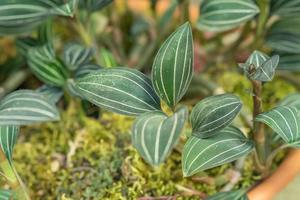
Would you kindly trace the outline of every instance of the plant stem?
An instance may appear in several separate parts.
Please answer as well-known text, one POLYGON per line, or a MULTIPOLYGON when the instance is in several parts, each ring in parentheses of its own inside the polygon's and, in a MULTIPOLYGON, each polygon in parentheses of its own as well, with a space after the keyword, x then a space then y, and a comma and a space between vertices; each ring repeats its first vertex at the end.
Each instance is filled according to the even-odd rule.
POLYGON ((24 200, 22 199, 29 200, 30 200, 30 198, 27 192, 27 190, 25 186, 18 175, 16 171, 12 165, 8 160, 5 155, 2 149, 0 149, 0 167, 8 182, 10 186, 13 190, 15 192, 16 198, 19 200, 24 200))
POLYGON ((263 123, 255 121, 256 116, 262 112, 262 101, 261 97, 262 93, 262 84, 260 81, 252 80, 251 81, 253 89, 253 138, 255 142, 256 153, 256 157, 255 162, 256 160, 256 167, 258 171, 264 171, 264 167, 266 162, 266 155, 265 140, 265 136, 264 127, 263 123))

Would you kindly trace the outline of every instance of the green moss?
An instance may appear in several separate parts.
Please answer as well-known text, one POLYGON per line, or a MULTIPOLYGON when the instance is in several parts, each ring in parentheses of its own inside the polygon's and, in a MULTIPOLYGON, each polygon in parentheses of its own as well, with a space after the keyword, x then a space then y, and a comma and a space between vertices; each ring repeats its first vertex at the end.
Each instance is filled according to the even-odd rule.
MULTIPOLYGON (((226 165, 212 169, 189 178, 183 178, 181 167, 181 150, 185 139, 185 135, 164 165, 154 168, 146 164, 131 145, 130 138, 130 129, 133 119, 115 114, 104 112, 98 120, 76 114, 76 106, 72 105, 62 114, 62 121, 55 123, 49 123, 23 128, 21 135, 15 149, 14 158, 17 169, 30 191, 32 199, 62 199, 66 200, 75 199, 131 200, 146 196, 169 196, 178 195, 178 200, 188 200, 199 199, 198 193, 212 194, 219 190, 228 183, 228 179, 224 179, 227 170, 231 168, 231 164, 226 165), (214 180, 213 182, 198 181, 204 177, 214 180)), ((247 187, 255 181, 252 176, 252 164, 246 164, 242 180, 238 183, 236 187, 247 187)))

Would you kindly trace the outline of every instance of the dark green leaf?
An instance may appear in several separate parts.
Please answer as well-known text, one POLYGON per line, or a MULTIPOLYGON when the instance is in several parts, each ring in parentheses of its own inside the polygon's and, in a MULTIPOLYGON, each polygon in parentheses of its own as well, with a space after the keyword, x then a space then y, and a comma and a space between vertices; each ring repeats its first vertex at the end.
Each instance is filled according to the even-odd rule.
POLYGON ((136 70, 128 68, 112 68, 110 69, 101 69, 96 72, 88 74, 77 80, 76 83, 77 91, 87 100, 102 108, 122 114, 129 115, 139 115, 143 113, 156 110, 160 110, 160 101, 153 89, 150 79, 140 72, 136 70))
POLYGON ((270 47, 279 52, 293 53, 298 54, 296 53, 300 53, 300 17, 296 18, 294 17, 290 17, 288 18, 284 18, 278 21, 272 25, 270 29, 266 38, 266 44, 270 47))
POLYGON ((42 81, 49 85, 56 86, 60 86, 60 87, 64 85, 67 78, 67 73, 65 68, 61 62, 61 61, 57 59, 51 45, 45 45, 41 47, 38 47, 30 48, 28 53, 27 56, 27 61, 33 73, 42 81))
POLYGON ((240 130, 234 127, 227 127, 214 136, 209 138, 203 139, 193 136, 190 137, 184 147, 183 152, 183 156, 182 160, 184 177, 190 176, 198 172, 228 163, 248 154, 252 150, 254 145, 253 142, 246 138, 240 130))
POLYGON ((1 125, 0 128, 0 145, 3 152, 5 153, 6 157, 11 164, 12 162, 12 154, 14 146, 16 142, 17 138, 19 134, 19 127, 15 126, 9 126, 1 125))
POLYGON ((163 43, 156 56, 153 64, 152 71, 152 79, 154 88, 156 92, 160 97, 163 100, 172 108, 176 105, 183 96, 187 90, 191 81, 193 73, 193 43, 191 29, 190 25, 186 23, 181 26, 163 43))
POLYGON ((269 111, 263 113, 257 116, 255 120, 266 124, 267 125, 275 131, 285 142, 291 146, 296 146, 300 147, 300 118, 298 110, 294 107, 290 106, 279 106, 269 111))
POLYGON ((300 54, 280 54, 280 59, 278 69, 281 70, 296 71, 300 71, 300 54))
POLYGON ((242 103, 238 97, 232 94, 223 94, 209 97, 202 100, 196 104, 191 113, 190 119, 191 121, 193 131, 193 135, 200 138, 206 138, 211 136, 217 133, 222 129, 229 125, 240 111, 242 107, 242 103))
POLYGON ((52 44, 53 36, 53 29, 52 29, 53 27, 52 20, 47 20, 45 23, 41 24, 41 25, 38 30, 38 40, 42 46, 42 44, 44 44, 48 43, 52 44))
POLYGON ((198 28, 202 30, 209 31, 223 31, 231 29, 237 27, 243 23, 250 20, 259 13, 259 9, 256 5, 252 0, 203 0, 201 4, 200 11, 200 17, 197 24, 198 28))
POLYGON ((59 120, 59 113, 53 102, 42 94, 40 92, 28 90, 18 90, 8 95, 0 101, 0 125, 23 125, 30 124, 38 122, 53 121, 59 120))
POLYGON ((271 13, 274 14, 284 17, 287 16, 291 16, 296 17, 300 16, 300 12, 299 14, 300 8, 300 1, 298 0, 271 0, 271 13))
POLYGON ((73 16, 74 9, 77 3, 77 0, 17 0, 0 0, 0 34, 23 34, 30 31, 35 28, 50 17, 55 16, 73 16))
POLYGON ((132 130, 132 142, 134 146, 140 154, 149 164, 154 165, 158 165, 164 162, 166 158, 170 153, 177 142, 186 120, 188 111, 186 107, 182 107, 173 115, 169 117, 160 111, 155 111, 143 114, 135 120, 132 130))

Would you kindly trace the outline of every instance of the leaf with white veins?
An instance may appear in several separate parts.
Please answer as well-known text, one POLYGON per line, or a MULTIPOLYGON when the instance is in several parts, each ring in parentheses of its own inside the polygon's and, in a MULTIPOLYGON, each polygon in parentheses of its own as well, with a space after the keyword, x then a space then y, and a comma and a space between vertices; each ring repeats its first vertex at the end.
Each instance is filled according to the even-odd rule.
POLYGON ((160 111, 149 112, 142 115, 136 119, 132 128, 132 142, 134 146, 140 154, 149 164, 154 165, 158 165, 164 162, 166 158, 170 153, 177 142, 186 120, 188 111, 186 107, 182 107, 171 116, 169 118, 167 115, 160 111))
POLYGON ((190 118, 192 126, 193 135, 200 138, 206 138, 218 133, 222 129, 229 125, 240 111, 242 107, 242 103, 240 99, 236 96, 232 94, 223 94, 221 95, 217 95, 205 98, 195 105, 192 110, 190 118))
POLYGON ((185 177, 190 176, 198 172, 228 163, 248 154, 252 150, 254 146, 253 142, 244 136, 242 132, 238 129, 234 127, 227 127, 221 131, 213 137, 203 139, 193 136, 190 137, 184 147, 183 152, 182 162, 183 168, 183 173, 185 177))

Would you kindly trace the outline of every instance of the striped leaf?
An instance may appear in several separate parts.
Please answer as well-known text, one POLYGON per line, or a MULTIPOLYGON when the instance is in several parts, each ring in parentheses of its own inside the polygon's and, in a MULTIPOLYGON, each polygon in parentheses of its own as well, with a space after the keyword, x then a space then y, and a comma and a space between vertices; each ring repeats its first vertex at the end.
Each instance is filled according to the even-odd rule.
POLYGON ((288 16, 291 17, 296 17, 300 16, 300 1, 298 0, 271 0, 271 13, 277 15, 284 17, 288 16))
POLYGON ((181 26, 163 43, 156 56, 153 64, 152 71, 152 79, 154 88, 156 92, 160 97, 163 100, 172 108, 176 105, 186 92, 189 86, 193 73, 193 43, 191 29, 190 25, 187 23, 181 26))
POLYGON ((27 90, 18 90, 8 95, 0 101, 0 125, 23 125, 30 124, 38 122, 51 121, 59 120, 59 113, 53 102, 40 93, 35 91, 27 90))
POLYGON ((86 9, 90 11, 94 11, 99 10, 103 8, 112 2, 114 1, 112 0, 79 0, 79 4, 80 8, 86 9))
POLYGON ((122 67, 124 68, 119 68, 101 69, 96 72, 88 74, 77 80, 75 84, 77 88, 76 90, 87 100, 102 108, 115 112, 126 115, 139 115, 143 113, 152 111, 156 110, 160 110, 160 101, 155 93, 151 84, 151 80, 139 71, 132 69, 122 67))
POLYGON ((183 152, 182 165, 183 163, 183 172, 185 177, 190 176, 198 172, 228 163, 248 154, 252 150, 254 145, 253 142, 246 138, 240 130, 234 127, 227 127, 214 136, 209 138, 203 139, 193 136, 190 137, 184 147, 183 152))
POLYGON ((245 190, 237 190, 235 191, 225 192, 221 192, 214 195, 206 199, 207 200, 248 200, 248 198, 245 190))
POLYGON ((206 98, 202 100, 198 103, 195 106, 192 110, 190 118, 192 126, 193 135, 200 138, 205 138, 210 137, 215 134, 219 133, 219 131, 229 125, 240 111, 242 107, 242 103, 238 97, 232 94, 224 94, 220 95, 217 95, 206 98))
POLYGON ((67 78, 67 72, 64 66, 61 61, 57 59, 51 45, 43 45, 45 46, 30 48, 28 53, 27 56, 27 62, 31 69, 34 74, 42 81, 49 85, 55 86, 59 86, 60 87, 64 85, 67 78))
POLYGON ((0 35, 7 34, 17 34, 21 33, 22 34, 30 31, 35 28, 44 21, 53 16, 73 16, 74 9, 77 3, 77 0, 66 0, 68 1, 62 0, 0 0, 0 35))
POLYGON ((279 63, 279 57, 278 55, 274 55, 265 62, 259 67, 255 70, 255 74, 254 72, 250 77, 252 80, 256 80, 264 82, 268 82, 273 80, 275 74, 275 70, 279 63))
POLYGON ((73 71, 77 69, 80 66, 88 63, 92 58, 93 53, 92 49, 88 48, 86 48, 78 44, 68 44, 64 50, 64 62, 69 69, 73 71))
POLYGON ((256 68, 262 65, 269 59, 269 56, 264 53, 257 50, 255 50, 249 57, 246 62, 246 64, 250 64, 249 65, 253 64, 256 68))
POLYGON ((291 17, 287 18, 284 18, 280 20, 273 24, 268 32, 266 39, 266 44, 270 47, 279 52, 298 54, 300 53, 300 17, 294 18, 296 17, 291 17))
POLYGON ((245 22, 250 20, 259 13, 259 9, 256 5, 252 0, 203 0, 201 4, 200 11, 200 17, 197 24, 198 28, 202 30, 209 31, 223 31, 235 28, 245 22))
POLYGON ((60 100, 63 95, 63 93, 62 89, 57 87, 45 85, 42 86, 35 91, 42 93, 41 94, 43 95, 48 99, 55 103, 56 103, 60 100))
POLYGON ((164 162, 166 158, 170 153, 177 142, 186 120, 188 111, 186 107, 182 107, 173 115, 169 117, 161 111, 155 111, 146 113, 137 118, 134 123, 132 130, 132 142, 134 146, 140 154, 149 164, 154 165, 158 165, 164 162))
POLYGON ((7 126, 4 125, 0 126, 0 145, 3 152, 5 153, 6 157, 11 164, 12 162, 12 154, 14 146, 16 142, 17 138, 19 134, 19 127, 15 126, 7 126))
POLYGON ((300 54, 292 54, 286 53, 288 54, 280 54, 280 59, 278 69, 280 70, 297 71, 297 72, 300 71, 300 54))
POLYGON ((248 78, 252 80, 256 80, 264 82, 268 82, 272 80, 275 74, 275 70, 278 65, 279 61, 279 56, 275 55, 270 58, 270 57, 263 53, 258 51, 254 51, 247 60, 246 63, 242 63, 238 65, 242 68, 243 68, 245 74, 248 78))
POLYGON ((264 123, 270 127, 274 131, 288 144, 291 146, 296 146, 300 147, 300 118, 298 110, 294 107, 290 106, 279 106, 269 111, 263 113, 257 116, 255 120, 264 123))
POLYGON ((44 22, 44 23, 39 26, 38 31, 38 40, 40 43, 41 44, 51 43, 50 44, 53 42, 53 24, 51 19, 48 19, 48 20, 44 22))
POLYGON ((281 106, 292 106, 298 109, 299 112, 300 110, 300 93, 294 93, 296 94, 291 94, 285 97, 279 104, 281 106))

